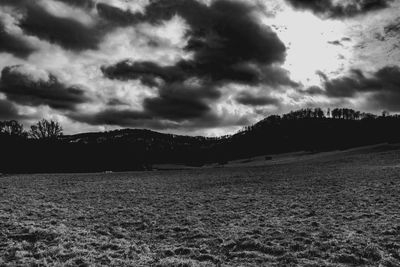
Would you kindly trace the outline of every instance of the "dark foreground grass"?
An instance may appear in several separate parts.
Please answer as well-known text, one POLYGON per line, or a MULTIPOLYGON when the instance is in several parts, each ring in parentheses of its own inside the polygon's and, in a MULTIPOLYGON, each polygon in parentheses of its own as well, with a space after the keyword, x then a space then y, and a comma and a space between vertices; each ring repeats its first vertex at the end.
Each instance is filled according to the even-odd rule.
POLYGON ((0 266, 258 266, 400 266, 400 149, 386 147, 362 152, 350 152, 303 161, 261 167, 206 169, 179 171, 108 174, 33 175, 0 177, 0 266))

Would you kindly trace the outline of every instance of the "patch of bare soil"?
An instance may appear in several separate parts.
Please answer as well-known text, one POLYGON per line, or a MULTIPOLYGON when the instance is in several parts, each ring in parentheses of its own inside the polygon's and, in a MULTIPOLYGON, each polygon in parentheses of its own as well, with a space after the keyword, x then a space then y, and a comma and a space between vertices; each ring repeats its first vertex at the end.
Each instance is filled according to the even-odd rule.
POLYGON ((0 266, 388 266, 400 266, 400 151, 393 148, 360 152, 356 151, 309 158, 298 162, 294 161, 255 167, 225 168, 126 173, 0 176, 0 266))

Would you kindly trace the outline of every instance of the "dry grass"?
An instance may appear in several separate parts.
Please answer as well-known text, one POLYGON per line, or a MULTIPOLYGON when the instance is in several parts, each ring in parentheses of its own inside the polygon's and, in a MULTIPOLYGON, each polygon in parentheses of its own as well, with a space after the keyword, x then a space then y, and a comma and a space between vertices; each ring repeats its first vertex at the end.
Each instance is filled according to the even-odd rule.
POLYGON ((221 168, 178 171, 108 174, 34 175, 0 177, 0 266, 256 266, 400 266, 400 153, 399 149, 381 148, 368 151, 343 153, 297 162, 274 164, 262 167, 221 168))

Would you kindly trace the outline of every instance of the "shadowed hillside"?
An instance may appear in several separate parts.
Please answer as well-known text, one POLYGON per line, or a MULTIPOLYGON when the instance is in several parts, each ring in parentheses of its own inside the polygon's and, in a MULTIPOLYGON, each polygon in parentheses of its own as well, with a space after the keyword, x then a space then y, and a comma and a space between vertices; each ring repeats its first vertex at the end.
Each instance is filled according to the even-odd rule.
POLYGON ((193 166, 200 166, 210 163, 216 163, 223 164, 229 160, 264 155, 296 151, 310 151, 314 152, 340 149, 386 142, 400 142, 400 115, 391 116, 385 113, 380 116, 367 113, 363 113, 349 109, 335 109, 325 114, 320 108, 298 110, 281 116, 273 115, 233 135, 215 138, 183 136, 159 133, 149 130, 127 129, 107 132, 89 133, 67 136, 58 136, 51 138, 32 138, 32 134, 26 134, 21 127, 15 132, 3 126, 0 141, 1 146, 5 152, 1 154, 0 172, 84 172, 109 171, 150 170, 153 164, 169 163, 193 166))

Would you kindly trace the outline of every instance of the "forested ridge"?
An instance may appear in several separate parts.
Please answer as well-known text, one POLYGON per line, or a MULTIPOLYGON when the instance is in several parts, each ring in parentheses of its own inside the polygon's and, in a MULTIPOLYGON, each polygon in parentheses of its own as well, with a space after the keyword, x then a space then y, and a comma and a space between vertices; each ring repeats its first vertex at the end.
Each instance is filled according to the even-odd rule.
POLYGON ((0 161, 0 172, 6 173, 37 172, 86 172, 111 171, 152 170, 153 164, 168 163, 183 164, 191 166, 200 166, 210 163, 217 163, 221 165, 230 160, 265 155, 295 151, 311 151, 315 152, 349 148, 359 146, 387 142, 400 142, 400 116, 382 112, 381 116, 344 108, 328 109, 315 108, 298 110, 282 115, 272 115, 253 125, 244 128, 235 134, 219 137, 194 137, 160 133, 143 129, 126 129, 104 132, 79 134, 75 135, 62 135, 62 127, 58 122, 43 120, 32 126, 29 131, 25 131, 22 125, 16 121, 8 121, 0 122, 0 143, 2 150, 0 161))

